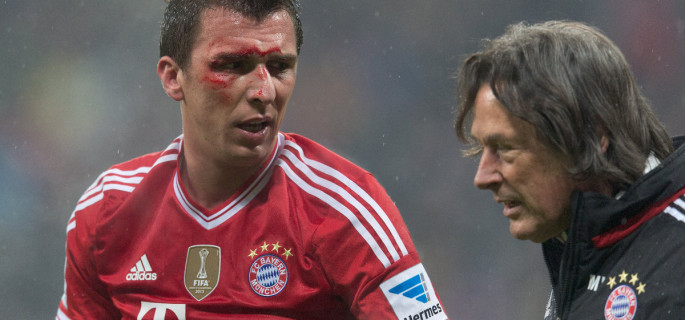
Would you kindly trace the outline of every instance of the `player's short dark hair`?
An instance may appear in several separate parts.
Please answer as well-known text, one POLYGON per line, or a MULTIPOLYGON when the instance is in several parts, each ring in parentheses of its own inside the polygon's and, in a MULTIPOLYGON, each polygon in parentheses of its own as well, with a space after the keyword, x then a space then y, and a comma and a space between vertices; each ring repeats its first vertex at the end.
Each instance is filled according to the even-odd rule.
POLYGON ((647 157, 653 152, 658 159, 665 159, 674 149, 666 130, 656 117, 647 100, 640 92, 628 63, 618 47, 597 29, 582 23, 569 21, 549 21, 538 24, 519 23, 509 27, 503 35, 493 40, 484 42, 484 49, 465 58, 458 74, 458 108, 455 126, 458 136, 462 141, 476 145, 470 134, 473 108, 477 92, 482 85, 488 84, 499 101, 510 113, 534 126, 539 140, 564 159, 569 172, 579 179, 595 178, 606 179, 617 191, 630 184, 642 175, 647 157), (603 152, 601 145, 602 136, 609 139, 608 151, 603 152))
POLYGON ((161 26, 160 45, 160 57, 169 56, 182 68, 186 67, 189 61, 191 51, 197 36, 200 23, 200 17, 203 11, 210 8, 222 8, 234 11, 244 16, 260 21, 270 14, 284 9, 292 20, 295 32, 297 53, 299 53, 303 40, 303 34, 300 16, 300 7, 299 0, 167 0, 168 3, 161 26))

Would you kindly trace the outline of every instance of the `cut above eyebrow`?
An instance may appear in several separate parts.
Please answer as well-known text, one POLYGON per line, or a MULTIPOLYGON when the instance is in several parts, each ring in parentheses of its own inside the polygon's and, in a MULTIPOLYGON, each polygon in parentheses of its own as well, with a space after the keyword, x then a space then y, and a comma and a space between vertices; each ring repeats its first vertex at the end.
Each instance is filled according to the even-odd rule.
POLYGON ((277 51, 271 52, 273 53, 262 54, 254 52, 222 53, 216 55, 211 58, 212 61, 231 60, 237 60, 255 57, 259 56, 260 57, 268 56, 271 57, 275 57, 280 60, 286 60, 288 61, 297 60, 297 55, 293 54, 282 54, 277 51))

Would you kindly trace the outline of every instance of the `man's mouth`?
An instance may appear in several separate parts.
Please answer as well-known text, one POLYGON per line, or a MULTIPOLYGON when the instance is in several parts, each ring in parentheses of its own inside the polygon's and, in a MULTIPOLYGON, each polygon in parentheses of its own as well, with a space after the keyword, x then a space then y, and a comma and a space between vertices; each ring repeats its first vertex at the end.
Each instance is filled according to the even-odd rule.
POLYGON ((256 133, 261 131, 268 127, 269 123, 268 121, 252 121, 250 122, 242 123, 238 125, 239 128, 245 131, 251 132, 252 133, 256 133))
POLYGON ((504 204, 505 208, 513 208, 519 206, 521 203, 517 201, 503 201, 502 203, 504 204))
POLYGON ((522 202, 511 199, 509 199, 495 198, 495 201, 503 205, 504 206, 503 210, 503 214, 507 217, 510 218, 514 218, 518 213, 520 211, 519 208, 522 204, 522 202))
POLYGON ((521 204, 521 202, 516 200, 514 197, 508 197, 495 195, 494 197, 494 201, 498 203, 502 204, 506 207, 512 207, 517 206, 521 204))

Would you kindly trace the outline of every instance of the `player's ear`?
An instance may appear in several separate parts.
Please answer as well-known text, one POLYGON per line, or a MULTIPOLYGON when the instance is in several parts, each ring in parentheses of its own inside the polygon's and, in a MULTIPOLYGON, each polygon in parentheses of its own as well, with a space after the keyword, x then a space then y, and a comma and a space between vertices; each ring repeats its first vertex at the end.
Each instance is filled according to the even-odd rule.
POLYGON ((157 72, 160 78, 163 87, 168 96, 177 101, 183 100, 184 96, 180 79, 182 76, 182 71, 178 64, 169 56, 164 56, 160 58, 157 67, 157 72))

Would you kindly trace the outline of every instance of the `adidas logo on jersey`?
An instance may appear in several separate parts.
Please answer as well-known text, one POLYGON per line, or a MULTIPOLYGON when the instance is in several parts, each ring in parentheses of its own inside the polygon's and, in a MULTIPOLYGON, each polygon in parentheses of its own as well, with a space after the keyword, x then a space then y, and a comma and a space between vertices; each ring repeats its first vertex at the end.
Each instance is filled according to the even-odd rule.
POLYGON ((153 272, 145 253, 140 259, 130 271, 126 276, 126 280, 130 281, 156 280, 157 274, 153 272))

